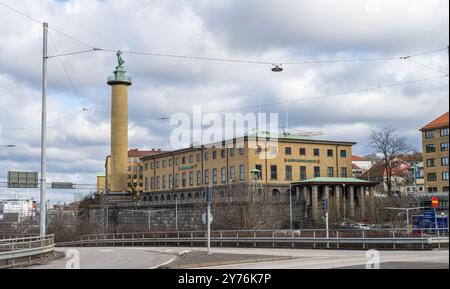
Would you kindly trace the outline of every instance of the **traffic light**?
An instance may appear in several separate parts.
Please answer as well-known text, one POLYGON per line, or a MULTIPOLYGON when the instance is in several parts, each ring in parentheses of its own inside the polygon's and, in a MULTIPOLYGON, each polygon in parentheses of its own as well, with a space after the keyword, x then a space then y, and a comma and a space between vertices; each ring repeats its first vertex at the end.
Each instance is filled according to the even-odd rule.
POLYGON ((328 199, 326 198, 322 198, 321 201, 322 208, 324 211, 328 211, 328 199))

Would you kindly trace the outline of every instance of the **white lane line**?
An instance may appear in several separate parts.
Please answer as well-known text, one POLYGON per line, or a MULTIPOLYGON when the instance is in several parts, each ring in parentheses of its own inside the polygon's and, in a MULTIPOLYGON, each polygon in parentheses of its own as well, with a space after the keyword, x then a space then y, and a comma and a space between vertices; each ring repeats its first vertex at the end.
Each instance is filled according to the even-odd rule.
POLYGON ((148 268, 149 269, 158 269, 158 268, 166 265, 173 262, 177 259, 177 256, 173 256, 172 258, 165 262, 161 264, 148 268))

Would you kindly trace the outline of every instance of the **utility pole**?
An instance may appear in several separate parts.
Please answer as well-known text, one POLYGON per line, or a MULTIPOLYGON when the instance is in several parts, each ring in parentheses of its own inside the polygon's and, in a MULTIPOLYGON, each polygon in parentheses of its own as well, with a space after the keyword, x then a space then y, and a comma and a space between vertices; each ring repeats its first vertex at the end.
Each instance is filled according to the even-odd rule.
POLYGON ((40 236, 46 236, 46 213, 47 209, 46 194, 46 157, 47 135, 46 137, 47 129, 47 72, 48 50, 47 42, 48 40, 48 23, 43 23, 43 54, 42 89, 42 107, 41 148, 41 167, 40 190, 40 236))
POLYGON ((176 231, 178 231, 178 206, 177 197, 175 197, 175 221, 176 231))
POLYGON ((290 185, 289 193, 290 209, 290 229, 292 232, 293 228, 293 223, 292 206, 292 186, 290 183, 289 187, 290 185))
POLYGON ((206 188, 206 200, 207 210, 206 215, 207 233, 207 255, 211 255, 212 254, 211 249, 211 222, 210 218, 211 204, 212 190, 211 186, 210 186, 206 188))

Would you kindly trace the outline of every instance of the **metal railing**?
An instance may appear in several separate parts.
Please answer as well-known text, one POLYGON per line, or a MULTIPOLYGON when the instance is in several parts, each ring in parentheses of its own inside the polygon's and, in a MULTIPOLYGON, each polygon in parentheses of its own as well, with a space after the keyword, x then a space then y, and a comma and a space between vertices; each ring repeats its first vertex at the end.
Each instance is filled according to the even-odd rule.
MULTIPOLYGON (((252 247, 327 248, 342 249, 346 248, 361 249, 375 248, 396 249, 403 248, 418 249, 441 248, 441 246, 448 246, 448 229, 441 229, 439 234, 426 229, 411 231, 404 229, 381 229, 369 230, 347 229, 333 229, 329 231, 329 238, 326 238, 326 229, 305 229, 301 230, 262 230, 240 231, 211 231, 211 244, 217 247, 252 247)), ((152 232, 87 235, 82 237, 77 241, 57 243, 57 246, 172 246, 204 246, 207 241, 207 235, 205 231, 184 231, 180 232, 152 232)))
POLYGON ((48 235, 43 237, 39 236, 20 237, 16 238, 0 239, 0 268, 8 268, 23 265, 30 265, 36 262, 41 261, 46 257, 52 254, 55 248, 54 235, 48 235))

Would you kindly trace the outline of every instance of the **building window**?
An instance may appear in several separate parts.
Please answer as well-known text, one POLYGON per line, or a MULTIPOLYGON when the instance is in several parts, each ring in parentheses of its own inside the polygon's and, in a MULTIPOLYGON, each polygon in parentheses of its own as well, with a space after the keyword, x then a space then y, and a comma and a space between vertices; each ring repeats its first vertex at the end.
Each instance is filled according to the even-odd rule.
POLYGON ((162 189, 166 189, 166 176, 164 176, 166 175, 162 176, 162 189))
POLYGON ((197 185, 201 185, 201 171, 197 171, 197 185))
POLYGON ((434 131, 432 130, 428 130, 430 131, 426 131, 425 134, 425 138, 428 139, 434 138, 434 131))
POLYGON ((179 176, 178 172, 175 176, 175 186, 178 187, 179 187, 179 176))
POLYGON ((235 168, 236 167, 232 166, 230 168, 230 180, 234 180, 235 178, 235 168))
POLYGON ((154 177, 151 177, 150 186, 152 191, 154 188, 154 177))
POLYGON ((207 161, 208 161, 209 157, 208 152, 205 152, 204 155, 204 160, 207 161))
POLYGON ((258 179, 262 179, 262 165, 255 165, 255 169, 259 171, 258 175, 257 176, 258 179))
POLYGON ((239 153, 240 155, 244 155, 245 153, 245 152, 244 148, 239 148, 239 153))
POLYGON ((341 158, 346 158, 347 156, 347 151, 345 150, 341 150, 340 154, 341 158))
POLYGON ((213 151, 212 155, 212 159, 217 159, 217 151, 213 151))
POLYGON ((175 165, 179 165, 179 159, 177 157, 175 160, 175 165))
POLYGON ((169 188, 173 188, 173 175, 169 175, 169 188))
POLYGON ((168 163, 169 161, 169 167, 172 167, 172 159, 169 159, 168 163))
POLYGON ((443 128, 441 129, 440 130, 440 135, 441 137, 448 136, 449 136, 449 128, 443 128))
POLYGON ((160 178, 158 175, 156 178, 156 189, 160 189, 160 178))
POLYGON ((145 191, 148 191, 148 177, 145 177, 145 188, 144 186, 145 191))
POLYGON ((207 169, 206 171, 205 169, 204 174, 205 185, 208 185, 209 183, 209 173, 207 169))
POLYGON ((300 180, 303 181, 307 179, 307 177, 306 166, 300 166, 300 180))
POLYGON ((327 152, 327 156, 329 157, 333 157, 333 150, 332 149, 328 149, 327 152))
POLYGON ((277 180, 277 166, 275 165, 271 165, 271 179, 273 180, 277 180))
POLYGON ((314 156, 320 156, 320 150, 316 148, 316 149, 313 150, 314 156))
POLYGON ((189 158, 189 163, 193 163, 193 155, 190 155, 189 158))
POLYGON ((146 162, 144 166, 145 167, 145 171, 149 170, 148 169, 148 164, 146 162))
POLYGON ((334 177, 334 168, 332 167, 328 167, 327 170, 327 177, 332 177, 330 178, 334 177))
POLYGON ((200 162, 201 160, 201 154, 197 154, 196 157, 197 162, 200 162))
POLYGON ((347 178, 348 177, 347 168, 345 167, 341 167, 341 172, 340 176, 344 178, 347 178))
POLYGON ((427 167, 433 167, 437 166, 435 164, 435 159, 427 159, 427 167))
POLYGON ((299 149, 299 153, 301 156, 305 156, 306 154, 306 148, 301 148, 299 149))
POLYGON ((292 179, 292 166, 286 166, 285 171, 285 178, 287 181, 291 181, 292 179))
POLYGON ((156 168, 160 168, 160 161, 157 161, 156 164, 156 168))
POLYGON ((286 147, 285 150, 285 155, 292 155, 292 151, 291 147, 286 147))
POLYGON ((436 150, 435 144, 430 144, 426 145, 426 153, 434 153, 436 150))
POLYGON ((194 185, 194 174, 193 172, 189 172, 189 185, 192 186, 194 185))
POLYGON ((224 183, 226 182, 226 168, 224 167, 222 168, 221 169, 221 182, 224 183))
POLYGON ((449 180, 449 175, 448 171, 446 172, 442 172, 442 180, 447 181, 449 180))
POLYGON ((320 167, 314 167, 314 178, 320 177, 320 167))
POLYGON ((226 150, 221 150, 221 158, 224 159, 226 158, 225 151, 226 150))
POLYGON ((449 166, 449 159, 448 157, 444 157, 442 158, 441 159, 441 165, 444 166, 449 166))
POLYGON ((186 173, 183 173, 182 176, 182 186, 185 187, 186 185, 186 173))
POLYGON ((186 157, 182 157, 182 163, 183 165, 186 164, 186 157))
POLYGON ((131 166, 128 166, 128 171, 131 171, 131 166))
POLYGON ((229 151, 229 153, 230 157, 234 157, 235 153, 235 149, 234 148, 230 148, 229 151))
POLYGON ((448 142, 443 142, 445 143, 441 143, 440 148, 441 146, 441 151, 448 151, 448 142))
POLYGON ((151 166, 151 169, 154 169, 154 163, 152 161, 150 168, 151 166))
POLYGON ((244 165, 240 165, 240 173, 239 171, 240 177, 240 181, 244 181, 245 179, 245 167, 244 165))
POLYGON ((436 173, 428 173, 427 176, 427 180, 430 181, 435 181, 437 180, 437 176, 436 173))
POLYGON ((217 182, 217 170, 215 167, 212 171, 212 178, 213 184, 216 184, 217 182))

